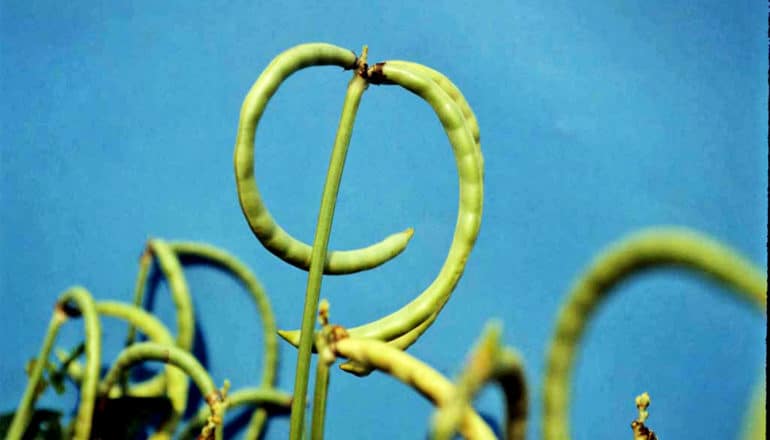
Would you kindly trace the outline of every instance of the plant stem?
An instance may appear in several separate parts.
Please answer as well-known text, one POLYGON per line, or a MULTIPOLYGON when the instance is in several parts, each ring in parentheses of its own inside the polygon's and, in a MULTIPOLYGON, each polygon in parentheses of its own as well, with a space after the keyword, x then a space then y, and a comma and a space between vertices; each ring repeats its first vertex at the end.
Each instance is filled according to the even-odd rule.
POLYGON ((311 351, 314 339, 313 330, 329 239, 339 186, 356 113, 363 93, 369 84, 357 72, 349 83, 326 178, 312 250, 301 330, 294 389, 294 397, 290 422, 290 439, 298 440, 302 438, 311 351))
POLYGON ((44 369, 57 334, 62 323, 66 321, 67 317, 59 308, 58 304, 48 325, 42 348, 38 356, 35 360, 33 368, 30 373, 28 383, 22 398, 7 434, 7 440, 21 439, 26 429, 32 414, 32 408, 37 397, 44 369))
POLYGON ((323 360, 319 359, 316 366, 316 372, 314 393, 312 417, 311 422, 311 440, 322 440, 324 433, 325 414, 329 380, 329 369, 330 365, 323 360))

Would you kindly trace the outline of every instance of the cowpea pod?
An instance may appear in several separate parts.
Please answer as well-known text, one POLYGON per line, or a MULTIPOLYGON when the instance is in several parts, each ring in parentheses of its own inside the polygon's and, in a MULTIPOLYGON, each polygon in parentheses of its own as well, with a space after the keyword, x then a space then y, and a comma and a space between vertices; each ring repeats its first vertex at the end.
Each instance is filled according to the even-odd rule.
MULTIPOLYGON (((114 317, 128 322, 147 336, 152 342, 169 345, 175 342, 167 328, 154 316, 142 309, 129 304, 113 301, 101 301, 96 304, 97 312, 101 315, 114 317)), ((188 383, 185 374, 175 367, 168 365, 165 373, 160 376, 165 378, 167 394, 171 402, 172 408, 172 413, 169 418, 162 423, 157 432, 152 435, 150 439, 159 440, 172 438, 174 431, 184 412, 188 393, 188 383)), ((119 387, 115 386, 109 391, 110 395, 114 389, 120 391, 119 387)))
POLYGON ((476 152, 482 175, 484 162, 481 150, 480 137, 480 130, 478 125, 478 121, 472 109, 458 87, 444 75, 438 71, 422 64, 407 61, 397 60, 392 60, 387 62, 391 65, 402 67, 426 76, 432 80, 447 93, 458 106, 462 112, 465 118, 465 122, 473 137, 476 147, 476 152))
MULTIPOLYGON (((417 63, 399 60, 392 60, 387 63, 418 73, 431 79, 455 102, 462 112, 464 117, 466 126, 470 131, 476 147, 475 152, 483 179, 483 156, 480 143, 480 132, 476 116, 465 98, 457 86, 443 74, 427 66, 417 63)), ((415 328, 393 340, 388 342, 392 346, 404 350, 413 344, 427 329, 438 316, 438 312, 434 312, 431 316, 415 328)), ((340 365, 340 369, 359 376, 364 376, 370 374, 372 370, 367 368, 352 361, 348 361, 340 365)))
MULTIPOLYGON (((394 339, 386 342, 390 346, 401 350, 405 350, 413 344, 430 326, 434 322, 438 315, 438 312, 434 312, 428 318, 413 329, 402 335, 394 339)), ((354 361, 349 360, 339 365, 339 368, 342 370, 360 377, 369 375, 374 370, 364 365, 358 364, 354 361)))
MULTIPOLYGON (((221 421, 224 417, 225 407, 224 398, 205 369, 192 354, 185 350, 170 344, 160 344, 152 342, 140 342, 123 349, 99 386, 99 394, 105 398, 120 377, 123 371, 128 369, 137 364, 147 361, 158 361, 175 366, 188 375, 199 389, 211 408, 211 413, 219 419, 221 428, 221 421)), ((217 440, 221 439, 221 429, 216 429, 217 440)))
MULTIPOLYGON (((170 292, 175 308, 177 331, 175 342, 178 347, 190 351, 193 345, 194 333, 194 312, 188 285, 178 258, 167 242, 161 239, 156 238, 149 240, 146 251, 155 258, 168 284, 170 292)), ((151 396, 164 394, 164 380, 162 374, 158 374, 147 380, 133 385, 130 394, 140 396, 151 396)), ((136 290, 134 301, 136 307, 141 307, 143 302, 144 288, 136 290)), ((143 257, 140 266, 140 273, 146 269, 147 259, 143 257)))
MULTIPOLYGON (((267 406, 276 410, 285 412, 288 411, 291 405, 292 396, 285 392, 270 388, 261 388, 248 388, 229 393, 226 400, 226 405, 228 410, 236 409, 242 406, 267 406)), ((201 427, 205 424, 209 411, 208 407, 202 407, 190 420, 179 435, 179 439, 184 440, 190 440, 195 438, 201 427)), ((245 438, 251 439, 257 437, 247 436, 245 438)))
MULTIPOLYGON (((235 148, 234 160, 237 190, 242 211, 252 231, 266 249, 284 261, 303 270, 309 270, 311 251, 311 246, 293 237, 277 224, 265 205, 257 186, 254 174, 254 163, 255 137, 259 121, 269 101, 284 80, 297 71, 312 66, 336 65, 349 70, 356 66, 357 57, 352 51, 323 43, 310 43, 293 47, 276 56, 252 86, 242 104, 235 148)), ((376 244, 360 249, 344 251, 329 250, 324 268, 324 274, 347 274, 374 268, 402 253, 413 234, 413 229, 409 229, 389 236, 376 244)))
MULTIPOLYGON (((411 387, 427 398, 437 406, 446 405, 455 393, 455 389, 451 382, 431 367, 403 351, 391 346, 385 342, 369 339, 345 338, 336 341, 330 346, 334 354, 389 374, 403 383, 411 387)), ((496 438, 491 429, 472 408, 465 408, 458 430, 466 439, 491 440, 496 438)))
POLYGON ((156 258, 167 281, 176 310, 177 330, 176 341, 176 345, 181 348, 188 351, 192 349, 194 334, 194 313, 188 285, 184 276, 181 265, 176 255, 167 242, 156 238, 149 241, 150 250, 156 258))
POLYGON ((457 429, 463 412, 470 404, 473 398, 487 382, 494 381, 501 387, 505 398, 506 416, 505 440, 524 440, 526 433, 527 411, 528 413, 527 389, 524 371, 520 357, 514 350, 500 345, 501 326, 499 322, 489 323, 480 340, 469 356, 465 366, 455 383, 455 392, 446 405, 438 407, 433 418, 433 440, 444 440, 452 438, 457 429))
MULTIPOLYGON (((195 257, 216 265, 234 275, 246 288, 256 303, 262 322, 264 343, 261 387, 270 388, 275 385, 278 360, 278 346, 275 320, 269 300, 262 286, 252 272, 241 262, 237 258, 223 250, 207 244, 192 242, 172 242, 168 245, 178 257, 195 257)), ((247 438, 258 438, 267 418, 267 411, 260 407, 255 410, 248 428, 247 438)))
POLYGON ((612 292, 614 287, 630 277, 652 267, 675 267, 694 271, 722 284, 766 314, 767 298, 767 280, 765 275, 751 263, 727 247, 703 235, 687 229, 670 227, 646 229, 616 243, 599 255, 573 285, 559 314, 547 357, 544 381, 544 406, 543 431, 545 440, 569 439, 568 409, 571 372, 577 348, 584 329, 597 307, 612 292))
POLYGON ((93 298, 87 290, 79 286, 75 286, 64 292, 58 299, 43 345, 32 370, 29 382, 6 435, 7 440, 20 440, 26 430, 36 398, 39 385, 44 367, 47 363, 52 346, 60 327, 69 317, 82 316, 84 321, 85 331, 85 348, 86 364, 80 389, 80 400, 74 423, 73 440, 86 440, 90 437, 91 425, 99 377, 101 351, 101 328, 93 298), (71 306, 70 301, 76 305, 76 309, 71 306))
MULTIPOLYGON (((370 83, 397 84, 421 97, 433 108, 446 132, 452 146, 458 170, 460 191, 457 221, 453 238, 448 254, 439 273, 426 290, 408 304, 392 314, 371 323, 348 329, 351 337, 391 341, 416 329, 423 323, 430 320, 445 304, 460 278, 479 231, 482 211, 483 187, 483 176, 475 142, 461 110, 448 94, 435 82, 419 72, 401 65, 391 65, 387 61, 370 68, 370 83)), ((298 345, 300 334, 298 330, 278 332, 281 336, 294 345, 298 345)), ((413 342, 410 337, 403 341, 413 342)), ((410 335, 419 335, 419 331, 410 335)))

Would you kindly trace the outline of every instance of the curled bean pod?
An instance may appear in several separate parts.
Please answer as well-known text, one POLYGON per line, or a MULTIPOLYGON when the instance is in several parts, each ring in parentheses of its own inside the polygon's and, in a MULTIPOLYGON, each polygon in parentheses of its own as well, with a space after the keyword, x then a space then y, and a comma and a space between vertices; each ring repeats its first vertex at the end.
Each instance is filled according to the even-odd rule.
MULTIPOLYGON (((114 301, 101 301, 96 304, 96 310, 99 315, 122 319, 143 333, 153 342, 161 344, 173 344, 174 340, 169 331, 156 317, 142 309, 133 305, 114 301)), ((158 431, 152 435, 151 439, 158 440, 171 438, 178 423, 184 412, 187 400, 188 388, 187 378, 181 371, 169 365, 165 373, 157 376, 158 387, 165 389, 172 406, 172 413, 168 420, 163 421, 158 431)), ((72 361, 68 366, 67 373, 74 382, 81 386, 83 366, 76 361, 72 361)), ((111 388, 108 393, 110 398, 116 398, 122 396, 122 388, 117 385, 111 388)), ((145 397, 153 397, 157 395, 154 391, 149 395, 140 394, 131 389, 127 393, 132 396, 145 397)))
POLYGON ((480 171, 483 178, 483 171, 484 159, 481 151, 480 136, 480 130, 478 125, 478 121, 472 109, 458 87, 444 75, 436 70, 421 64, 407 61, 397 60, 392 60, 387 62, 388 64, 401 67, 418 73, 431 79, 457 104, 464 116, 465 122, 473 137, 476 148, 477 159, 480 167, 480 171))
POLYGON ((80 391, 80 401, 74 423, 73 440, 85 440, 89 438, 99 375, 100 362, 101 330, 97 313, 91 294, 84 288, 77 286, 67 290, 59 297, 40 352, 31 373, 29 382, 6 435, 8 440, 20 440, 25 432, 30 419, 44 367, 47 363, 53 344, 60 327, 69 317, 82 316, 84 320, 85 332, 85 347, 86 365, 83 371, 83 376, 80 391), (71 307, 70 302, 74 303, 76 308, 71 307))
POLYGON ((184 276, 181 265, 176 255, 169 245, 164 240, 158 239, 152 239, 149 244, 151 251, 156 258, 167 281, 175 307, 176 312, 177 326, 176 345, 185 350, 190 351, 193 345, 194 331, 194 313, 188 285, 184 276))
POLYGON ((695 271, 721 283, 765 313, 767 304, 767 277, 750 262, 723 245, 705 236, 683 228, 652 228, 635 234, 615 244, 598 256, 572 287, 559 315, 547 358, 546 374, 544 380, 544 415, 543 422, 544 438, 548 440, 561 440, 569 438, 568 417, 568 404, 571 372, 576 350, 586 324, 599 304, 612 292, 614 287, 626 279, 648 268, 671 266, 695 271))
MULTIPOLYGON (((306 271, 310 268, 311 246, 294 238, 276 223, 262 200, 254 175, 254 145, 256 130, 260 119, 270 99, 284 80, 297 71, 310 66, 335 65, 348 69, 355 67, 357 59, 355 54, 348 50, 324 43, 311 43, 297 46, 285 51, 272 60, 251 88, 242 105, 236 141, 234 160, 237 190, 241 207, 252 231, 266 249, 286 262, 306 271)), ((346 274, 374 268, 402 253, 414 233, 410 229, 394 234, 380 242, 365 248, 347 251, 329 251, 324 268, 325 274, 346 274)))
MULTIPOLYGON (((288 411, 291 405, 292 396, 288 393, 270 388, 248 388, 229 393, 226 402, 228 411, 243 406, 255 406, 260 407, 267 406, 284 411, 288 411)), ((196 432, 205 424, 209 411, 207 407, 202 407, 192 418, 185 427, 178 438, 187 440, 195 438, 196 432)), ((257 438, 247 436, 244 438, 257 438)))
MULTIPOLYGON (((232 255, 223 250, 207 244, 190 242, 173 242, 169 244, 174 253, 180 257, 190 256, 204 260, 220 267, 234 275, 247 289, 256 303, 262 322, 264 343, 263 362, 261 386, 265 388, 271 388, 275 385, 278 360, 278 346, 275 320, 269 300, 262 286, 254 275, 245 265, 232 255)), ((260 407, 255 410, 255 412, 249 425, 247 438, 258 438, 267 418, 267 411, 260 407)))
MULTIPOLYGON (((463 272, 468 257, 477 237, 481 220, 483 192, 483 175, 476 144, 461 110, 452 98, 434 81, 420 72, 402 65, 387 62, 374 65, 371 81, 375 83, 397 84, 421 97, 434 109, 446 132, 453 149, 458 169, 460 192, 458 214, 453 240, 443 266, 431 285, 414 300, 399 310, 379 320, 348 330, 352 337, 391 341, 405 334, 410 335, 401 342, 410 343, 423 331, 447 301, 463 272), (426 320, 426 326, 417 331, 426 320)), ((279 331, 281 336, 294 345, 298 345, 300 331, 279 331)))
MULTIPOLYGON (((150 342, 140 342, 126 348, 121 352, 99 387, 99 394, 105 397, 117 381, 123 371, 138 363, 149 361, 158 361, 173 365, 180 369, 189 376, 209 403, 213 415, 217 417, 220 422, 224 418, 225 406, 222 402, 222 397, 208 373, 192 354, 187 351, 173 345, 150 342)), ((221 439, 221 429, 217 429, 217 437, 221 439)))
MULTIPOLYGON (((446 405, 455 393, 455 389, 451 382, 431 367, 408 354, 381 341, 367 339, 346 338, 336 341, 331 347, 335 354, 356 362, 384 372, 415 389, 422 395, 438 406, 446 405)), ((495 436, 491 429, 472 408, 466 408, 463 413, 459 428, 460 433, 467 439, 476 439, 493 440, 495 436)))
POLYGON ((506 402, 506 419, 505 440, 523 440, 526 434, 527 404, 527 386, 522 363, 518 354, 511 349, 500 345, 501 326, 498 322, 488 325, 480 341, 470 355, 465 368, 456 381, 455 392, 447 404, 438 408, 433 417, 433 435, 435 440, 449 440, 455 433, 464 409, 468 407, 474 396, 486 382, 495 381, 503 390, 506 402))
MULTIPOLYGON (((153 342, 166 345, 174 344, 174 340, 167 328, 154 316, 135 306, 114 301, 103 301, 96 304, 97 311, 100 315, 109 316, 124 320, 141 331, 153 342)), ((185 374, 177 368, 167 365, 165 374, 160 376, 166 379, 166 390, 172 406, 172 413, 169 418, 163 422, 157 432, 150 439, 171 439, 175 429, 182 417, 185 409, 188 392, 188 383, 185 374)), ((121 391, 117 386, 111 389, 109 394, 113 394, 113 391, 121 391)))
MULTIPOLYGON (((175 308, 177 331, 175 342, 178 347, 190 351, 193 345, 194 333, 194 312, 188 285, 178 258, 167 242, 156 238, 149 241, 147 247, 147 252, 155 257, 167 282, 175 308)), ((156 396, 164 393, 164 379, 162 374, 158 374, 147 380, 132 386, 130 394, 140 396, 156 396)), ((133 304, 138 307, 142 307, 144 290, 138 281, 133 304)), ((140 270, 139 281, 147 276, 141 272, 148 270, 149 261, 144 255, 140 262, 140 270)))
MULTIPOLYGON (((475 151, 481 174, 483 179, 483 157, 480 142, 480 131, 476 117, 467 101, 457 86, 443 74, 431 68, 418 63, 398 60, 390 60, 388 64, 395 65, 422 75, 431 79, 454 101, 463 113, 466 125, 474 139, 475 151)), ((438 316, 437 310, 418 326, 388 343, 394 347, 404 350, 410 346, 422 335, 438 316)), ((359 376, 364 376, 370 374, 372 370, 349 360, 339 366, 342 370, 359 376)))

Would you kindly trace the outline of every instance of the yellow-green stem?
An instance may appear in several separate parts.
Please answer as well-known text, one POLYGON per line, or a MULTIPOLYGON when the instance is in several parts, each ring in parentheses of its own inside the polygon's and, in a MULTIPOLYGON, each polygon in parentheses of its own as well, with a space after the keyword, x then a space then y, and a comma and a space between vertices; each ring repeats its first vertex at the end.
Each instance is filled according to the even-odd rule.
POLYGON ((34 363, 27 386, 7 434, 7 439, 21 439, 26 429, 32 414, 32 408, 37 397, 44 368, 47 362, 51 348, 61 325, 66 321, 67 317, 65 313, 61 311, 58 304, 49 323, 41 350, 34 363))
POLYGON ((314 389, 313 406, 311 425, 311 440, 322 440, 324 433, 325 414, 329 380, 329 369, 330 365, 323 360, 319 359, 316 366, 316 373, 314 389))
POLYGON ((294 389, 294 397, 290 422, 290 440, 300 440, 302 436, 311 353, 313 342, 313 330, 329 239, 339 186, 356 113, 363 93, 369 84, 357 72, 349 83, 324 188, 312 250, 304 307, 294 389))

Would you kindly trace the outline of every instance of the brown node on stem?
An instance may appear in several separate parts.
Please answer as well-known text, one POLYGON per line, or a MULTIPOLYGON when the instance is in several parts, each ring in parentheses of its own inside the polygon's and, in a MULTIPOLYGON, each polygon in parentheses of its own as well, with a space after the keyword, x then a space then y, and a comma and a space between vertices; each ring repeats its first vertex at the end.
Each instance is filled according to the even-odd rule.
POLYGON ((380 85, 385 84, 395 84, 391 80, 387 78, 383 71, 383 68, 386 62, 377 63, 368 69, 365 77, 370 84, 380 85))

